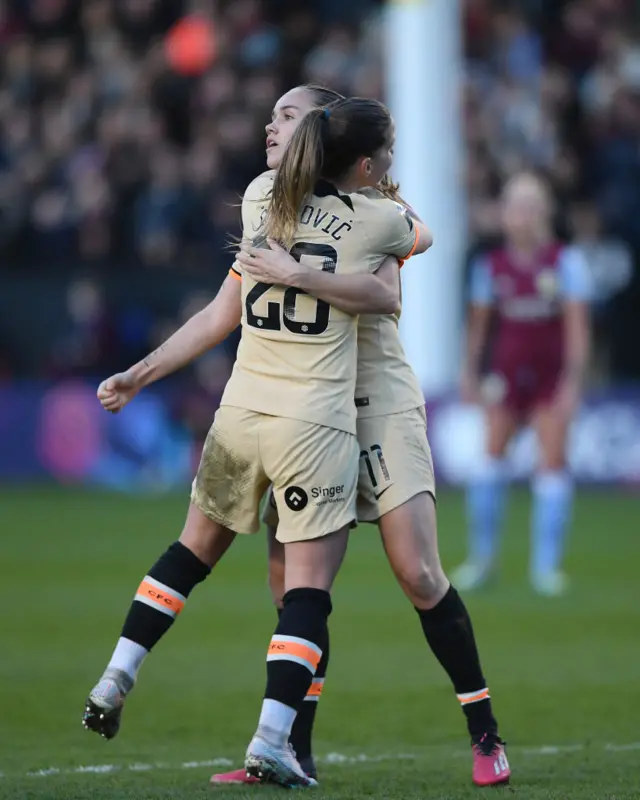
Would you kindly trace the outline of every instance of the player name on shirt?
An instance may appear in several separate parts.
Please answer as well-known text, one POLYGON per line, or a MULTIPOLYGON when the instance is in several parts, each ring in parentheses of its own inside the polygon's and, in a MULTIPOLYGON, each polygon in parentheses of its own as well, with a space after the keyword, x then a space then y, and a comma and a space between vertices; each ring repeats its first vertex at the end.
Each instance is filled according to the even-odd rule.
MULTIPOLYGON (((304 206, 300 215, 300 223, 301 227, 311 227, 314 229, 320 229, 323 233, 327 234, 335 241, 341 241, 344 234, 353 230, 353 220, 347 221, 342 220, 341 217, 332 212, 324 210, 319 206, 315 206, 308 204, 304 206)), ((346 204, 351 202, 348 197, 343 198, 346 204)), ((353 211, 352 204, 350 209, 353 211)))

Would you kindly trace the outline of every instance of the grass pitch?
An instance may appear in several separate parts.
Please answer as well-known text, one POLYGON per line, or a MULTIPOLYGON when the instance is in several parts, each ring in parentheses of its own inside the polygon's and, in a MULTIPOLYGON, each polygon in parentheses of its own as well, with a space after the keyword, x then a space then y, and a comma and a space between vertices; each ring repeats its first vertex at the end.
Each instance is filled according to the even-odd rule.
MULTIPOLYGON (((0 684, 0 798, 56 800, 246 798, 279 790, 208 787, 210 772, 239 765, 257 719, 265 675, 264 652, 275 622, 266 587, 264 538, 241 538, 207 584, 196 589, 177 625, 145 663, 138 686, 127 702, 121 734, 110 743, 83 731, 80 720, 85 696, 105 666, 138 581, 164 548, 179 535, 186 506, 186 494, 144 498, 45 488, 0 489, 0 574, 3 591, 0 684)), ((575 581, 570 595, 558 601, 542 600, 532 594, 525 581, 528 534, 526 494, 514 494, 505 541, 503 581, 467 599, 513 770, 512 785, 505 793, 527 800, 638 800, 640 796, 640 587, 640 519, 637 497, 590 492, 579 496, 568 570, 575 581)), ((375 530, 362 526, 353 536, 349 554, 334 594, 331 665, 318 716, 316 751, 321 760, 321 786, 312 797, 354 800, 365 798, 461 800, 483 793, 470 785, 470 759, 463 718, 445 676, 424 644, 416 615, 400 593, 385 562, 375 530)), ((458 494, 442 494, 439 500, 440 538, 445 566, 454 566, 464 553, 463 502, 458 494)))

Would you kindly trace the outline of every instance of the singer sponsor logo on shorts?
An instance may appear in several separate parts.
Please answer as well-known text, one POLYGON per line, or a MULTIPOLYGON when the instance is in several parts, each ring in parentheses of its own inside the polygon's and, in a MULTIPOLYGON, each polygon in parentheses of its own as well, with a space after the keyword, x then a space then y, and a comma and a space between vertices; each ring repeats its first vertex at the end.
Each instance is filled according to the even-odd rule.
POLYGON ((319 507, 327 504, 344 502, 345 497, 344 488, 344 484, 340 485, 327 487, 313 487, 311 490, 311 498, 315 506, 319 507))
POLYGON ((284 500, 287 507, 292 511, 296 512, 301 511, 307 506, 309 498, 307 492, 302 487, 296 486, 289 486, 284 493, 284 500))

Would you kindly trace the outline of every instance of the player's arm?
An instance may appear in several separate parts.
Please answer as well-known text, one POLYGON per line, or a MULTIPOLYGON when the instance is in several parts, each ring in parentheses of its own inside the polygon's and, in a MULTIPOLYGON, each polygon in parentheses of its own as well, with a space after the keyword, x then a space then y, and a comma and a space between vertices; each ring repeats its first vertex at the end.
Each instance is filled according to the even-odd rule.
POLYGON ((433 236, 431 232, 415 210, 399 193, 398 189, 398 185, 393 183, 387 174, 378 185, 380 192, 389 199, 403 206, 407 214, 419 228, 419 235, 423 248, 417 252, 423 252, 433 244, 433 236))
POLYGON ((405 207, 406 212, 413 222, 416 233, 416 237, 415 244, 410 253, 402 259, 403 261, 411 256, 420 254, 425 252, 433 245, 433 236, 429 228, 421 221, 416 217, 412 217, 409 207, 405 207))
MULTIPOLYGON (((410 248, 407 254, 403 256, 398 256, 403 262, 412 256, 426 252, 433 245, 433 236, 429 228, 422 222, 414 211, 406 205, 402 202, 405 218, 411 222, 414 235, 410 248)), ((395 248, 393 254, 396 255, 395 248)))
POLYGON ((349 275, 333 274, 316 270, 303 269, 294 285, 350 315, 367 314, 389 314, 398 312, 400 305, 400 285, 398 260, 391 256, 386 258, 376 273, 349 275))
POLYGON ((351 315, 370 313, 393 313, 398 309, 400 300, 400 289, 397 258, 387 258, 375 274, 365 273, 350 275, 335 274, 310 268, 294 258, 276 242, 268 240, 269 248, 256 248, 247 242, 243 242, 237 258, 248 274, 258 281, 299 288, 310 294, 351 315))
MULTIPOLYGON (((189 320, 155 351, 123 373, 112 376, 100 384, 98 396, 104 408, 115 413, 125 405, 143 388, 185 366, 226 339, 240 323, 242 314, 241 295, 241 272, 232 268, 215 298, 208 306, 189 320)), ((242 205, 242 220, 244 233, 249 236, 258 229, 262 212, 268 200, 273 180, 273 172, 266 172, 254 179, 246 189, 242 205)))
POLYGON ((561 288, 564 304, 565 349, 564 358, 564 379, 575 383, 577 391, 581 390, 585 377, 590 355, 591 341, 589 304, 593 295, 593 284, 592 277, 588 264, 580 252, 572 248, 567 248, 562 254, 560 264, 560 276, 561 288))
POLYGON ((412 256, 423 253, 433 244, 433 236, 425 224, 416 218, 403 203, 381 199, 377 211, 379 217, 373 220, 367 231, 376 249, 388 255, 393 255, 403 262, 412 256))
POLYGON ((213 301, 193 316, 158 348, 129 370, 141 386, 146 386, 174 372, 190 363, 210 349, 224 341, 240 324, 242 315, 241 298, 241 280, 234 273, 228 275, 213 301))
POLYGON ((100 384, 97 394, 100 401, 105 409, 114 413, 119 411, 143 388, 185 366, 226 339, 240 323, 242 310, 241 303, 241 281, 232 271, 226 279, 213 301, 201 311, 194 315, 158 348, 126 371, 112 376, 100 384))
POLYGON ((493 292, 491 276, 488 266, 484 260, 479 259, 472 265, 468 314, 466 329, 466 342, 462 373, 461 387, 463 398, 469 402, 479 402, 479 384, 482 355, 488 339, 493 300, 493 292))

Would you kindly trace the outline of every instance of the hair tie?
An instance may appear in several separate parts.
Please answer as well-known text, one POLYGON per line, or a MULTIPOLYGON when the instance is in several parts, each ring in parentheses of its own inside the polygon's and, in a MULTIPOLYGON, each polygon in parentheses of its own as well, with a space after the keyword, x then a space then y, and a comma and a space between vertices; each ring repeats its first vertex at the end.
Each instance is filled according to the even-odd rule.
POLYGON ((322 111, 322 118, 325 120, 329 120, 331 113, 329 109, 327 108, 323 108, 322 111))

